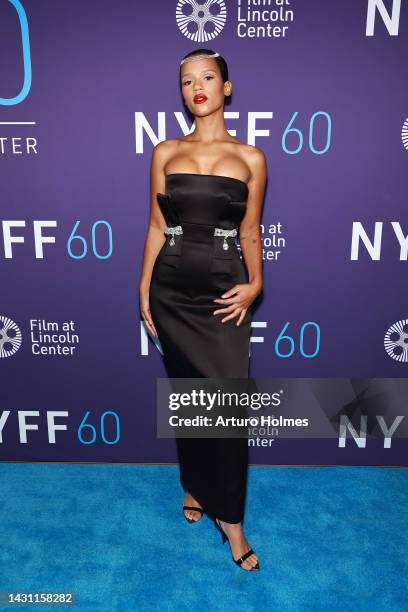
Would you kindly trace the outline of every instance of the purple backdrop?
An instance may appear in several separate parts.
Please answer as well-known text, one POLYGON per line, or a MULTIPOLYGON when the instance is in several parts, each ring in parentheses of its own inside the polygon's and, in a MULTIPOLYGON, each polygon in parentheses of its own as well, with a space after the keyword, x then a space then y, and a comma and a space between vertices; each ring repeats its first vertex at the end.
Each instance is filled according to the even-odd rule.
MULTIPOLYGON (((194 39, 200 16, 184 21, 190 5, 168 0, 159 2, 51 0, 0 0, 0 152, 2 232, 0 238, 0 314, 3 327, 0 363, 0 453, 3 460, 174 462, 176 458, 175 441, 156 438, 156 379, 166 376, 160 354, 141 323, 138 300, 138 284, 149 211, 149 170, 152 147, 160 140, 180 136, 191 128, 178 88, 178 63, 187 52, 202 45, 219 51, 227 60, 234 89, 232 101, 225 108, 227 128, 242 141, 261 147, 268 158, 268 182, 262 221, 265 241, 264 292, 254 309, 250 375, 258 378, 406 378, 408 358, 406 165, 408 157, 407 67, 408 3, 374 0, 270 2, 264 22, 247 22, 247 3, 229 0, 214 2, 204 28, 209 40, 194 39), (67 426, 50 438, 47 423, 52 423, 52 411, 63 412, 54 421, 67 426), (62 334, 58 342, 41 342, 39 331, 50 332, 62 334), (58 346, 70 348, 71 354, 50 354, 58 346), (293 355, 288 341, 279 340, 280 333, 294 338, 293 355), (24 442, 24 419, 39 429, 28 431, 24 442), (41 243, 41 236, 53 236, 56 242, 41 243), (13 242, 10 237, 22 237, 25 242, 13 242), (270 32, 255 29, 272 25, 270 32)), ((407 438, 393 439, 389 449, 377 437, 360 449, 352 438, 340 449, 338 439, 293 440, 276 438, 270 446, 251 448, 252 464, 360 464, 407 465, 407 438)))

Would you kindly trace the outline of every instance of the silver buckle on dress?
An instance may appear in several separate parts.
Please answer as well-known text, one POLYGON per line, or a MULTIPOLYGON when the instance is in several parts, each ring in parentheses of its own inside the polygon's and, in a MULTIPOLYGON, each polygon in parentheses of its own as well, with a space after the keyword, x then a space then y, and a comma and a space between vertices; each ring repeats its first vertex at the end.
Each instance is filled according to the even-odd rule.
POLYGON ((170 226, 166 226, 163 232, 167 235, 172 235, 172 236, 169 242, 170 246, 174 246, 175 245, 175 241, 174 236, 175 234, 179 235, 183 233, 182 227, 183 226, 180 225, 172 227, 170 226))
POLYGON ((227 241, 227 237, 231 236, 235 237, 237 234, 237 230, 236 228, 229 230, 225 230, 221 228, 216 227, 214 230, 214 236, 224 236, 223 247, 224 250, 228 250, 229 246, 227 241))

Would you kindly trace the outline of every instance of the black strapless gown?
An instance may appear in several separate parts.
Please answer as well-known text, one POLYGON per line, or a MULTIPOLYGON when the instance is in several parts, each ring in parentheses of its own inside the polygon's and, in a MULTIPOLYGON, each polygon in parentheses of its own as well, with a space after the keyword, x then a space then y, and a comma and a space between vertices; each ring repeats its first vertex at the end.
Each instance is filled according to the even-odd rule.
MULTIPOLYGON (((224 314, 213 315, 213 310, 224 307, 213 300, 238 283, 248 283, 247 272, 233 237, 227 237, 228 249, 223 248, 224 236, 214 236, 214 227, 230 230, 239 226, 246 209, 248 190, 246 183, 232 177, 186 173, 174 173, 166 176, 166 194, 157 193, 157 199, 168 226, 181 225, 183 233, 174 236, 174 245, 170 244, 172 236, 168 236, 156 259, 152 273, 149 301, 151 313, 163 351, 164 364, 169 378, 248 378, 251 313, 249 308, 241 324, 236 326, 237 316, 221 324, 224 314)), ((243 522, 246 493, 248 458, 248 444, 245 438, 176 438, 181 483, 203 507, 208 516, 232 523, 243 522)))

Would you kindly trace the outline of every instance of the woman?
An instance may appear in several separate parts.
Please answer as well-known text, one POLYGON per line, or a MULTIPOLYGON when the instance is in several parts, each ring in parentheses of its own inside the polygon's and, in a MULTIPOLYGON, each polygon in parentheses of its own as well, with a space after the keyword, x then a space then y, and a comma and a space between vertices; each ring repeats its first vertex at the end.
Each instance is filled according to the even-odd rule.
MULTIPOLYGON (((149 331, 160 340, 168 376, 174 378, 248 378, 250 330, 251 325, 250 306, 263 289, 260 221, 267 171, 264 153, 254 146, 243 144, 227 132, 224 121, 224 100, 233 91, 226 62, 219 54, 207 49, 197 49, 184 57, 180 65, 180 85, 185 104, 195 118, 195 130, 185 137, 163 141, 153 149, 151 167, 151 209, 140 282, 140 311, 149 331), (246 270, 233 239, 238 229, 246 270)), ((197 522, 204 512, 214 520, 224 543, 228 538, 233 561, 246 570, 259 569, 258 557, 248 544, 242 528, 246 490, 248 458, 248 444, 246 438, 176 438, 181 480, 185 493, 183 511, 188 522, 197 522)))

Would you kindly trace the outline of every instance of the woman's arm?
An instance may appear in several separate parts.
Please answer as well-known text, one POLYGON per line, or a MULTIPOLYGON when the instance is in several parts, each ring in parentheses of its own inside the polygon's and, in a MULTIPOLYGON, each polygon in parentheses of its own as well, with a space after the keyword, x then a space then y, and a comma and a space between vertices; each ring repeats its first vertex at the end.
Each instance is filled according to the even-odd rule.
POLYGON ((248 183, 249 192, 245 216, 240 224, 239 239, 242 251, 248 272, 249 283, 260 292, 263 286, 262 263, 262 244, 260 228, 261 216, 264 197, 267 174, 267 164, 265 156, 262 150, 255 148, 252 153, 248 162, 251 172, 251 177, 248 183))
POLYGON ((267 163, 263 152, 259 149, 254 147, 246 160, 251 170, 251 177, 248 183, 249 192, 245 216, 240 225, 240 243, 248 273, 248 283, 238 284, 222 294, 222 297, 213 300, 218 304, 226 307, 213 311, 214 315, 225 315, 221 323, 238 316, 237 327, 242 322, 248 309, 263 287, 262 260, 262 245, 260 229, 260 224, 267 174, 267 163))
POLYGON ((150 191, 151 195, 150 210, 150 217, 145 242, 139 288, 140 308, 142 316, 149 330, 154 336, 158 335, 153 322, 151 315, 149 303, 149 292, 153 267, 158 254, 163 245, 166 240, 164 233, 166 222, 158 204, 156 194, 159 192, 164 193, 165 189, 165 182, 164 165, 168 154, 169 142, 164 140, 155 146, 152 153, 150 176, 150 191))

